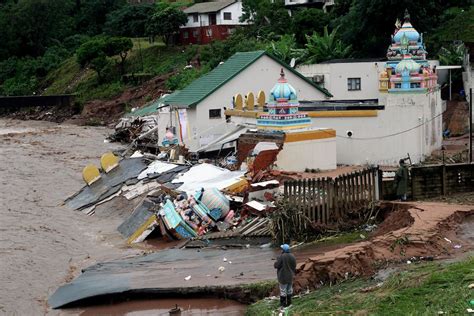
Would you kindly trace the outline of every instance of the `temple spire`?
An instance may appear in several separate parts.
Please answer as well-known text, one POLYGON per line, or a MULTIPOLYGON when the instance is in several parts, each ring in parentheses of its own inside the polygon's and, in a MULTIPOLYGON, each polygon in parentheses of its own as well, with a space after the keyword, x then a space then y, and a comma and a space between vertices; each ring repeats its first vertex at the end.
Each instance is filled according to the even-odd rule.
POLYGON ((410 20, 410 15, 407 8, 405 10, 404 16, 404 20, 405 22, 409 22, 410 20))

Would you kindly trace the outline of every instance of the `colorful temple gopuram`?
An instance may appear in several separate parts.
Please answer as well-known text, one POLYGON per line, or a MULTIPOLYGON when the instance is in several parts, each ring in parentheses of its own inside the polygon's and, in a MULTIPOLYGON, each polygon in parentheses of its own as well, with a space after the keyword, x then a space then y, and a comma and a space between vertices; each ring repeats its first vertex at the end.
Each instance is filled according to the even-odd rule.
POLYGON ((311 125, 311 120, 306 113, 299 112, 299 103, 297 97, 296 90, 288 83, 282 68, 278 82, 272 89, 266 106, 269 112, 259 114, 257 121, 257 125, 259 129, 282 131, 294 129, 308 129, 311 125))
POLYGON ((437 76, 434 69, 431 67, 426 59, 427 54, 423 40, 423 36, 415 30, 410 22, 410 15, 405 11, 404 23, 400 28, 400 23, 397 19, 396 29, 392 37, 392 42, 387 51, 387 58, 386 69, 381 72, 379 80, 379 89, 382 92, 395 93, 423 93, 437 87, 437 76))
MULTIPOLYGON (((295 88, 289 84, 282 69, 281 70, 280 77, 275 85, 271 90, 266 105, 259 108, 256 117, 258 131, 250 131, 241 135, 246 141, 241 140, 238 144, 244 144, 250 140, 255 147, 260 143, 276 143, 280 149, 276 159, 275 169, 300 172, 309 169, 331 170, 336 168, 336 133, 334 129, 328 128, 312 128, 312 120, 308 113, 299 111, 299 102, 295 88)), ((254 93, 247 93, 246 105, 253 105, 252 97, 254 93)), ((237 95, 234 99, 243 99, 237 95)), ((265 94, 260 92, 260 96, 265 94)))

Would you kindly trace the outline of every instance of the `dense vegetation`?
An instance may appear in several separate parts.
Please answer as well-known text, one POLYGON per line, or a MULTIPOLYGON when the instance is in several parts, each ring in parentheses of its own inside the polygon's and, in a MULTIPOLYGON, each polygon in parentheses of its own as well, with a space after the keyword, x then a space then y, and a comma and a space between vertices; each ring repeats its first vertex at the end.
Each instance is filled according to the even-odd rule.
POLYGON ((281 0, 243 0, 244 10, 243 20, 251 22, 249 26, 239 29, 226 41, 203 46, 178 47, 175 40, 178 27, 186 22, 186 16, 179 10, 190 3, 158 1, 154 4, 129 5, 126 0, 5 0, 0 2, 0 95, 26 95, 36 93, 78 93, 80 102, 85 102, 94 98, 107 98, 119 93, 132 83, 122 80, 126 74, 152 76, 169 74, 165 87, 172 90, 181 88, 236 52, 260 49, 265 49, 287 63, 294 59, 296 63, 319 62, 333 58, 354 57, 380 57, 384 55, 397 18, 402 19, 405 8, 409 10, 412 22, 420 32, 424 33, 429 53, 433 57, 440 53, 446 62, 460 62, 459 56, 464 50, 458 45, 451 45, 455 41, 474 41, 474 9, 469 0, 423 0, 417 1, 399 0, 395 1, 379 0, 336 0, 336 4, 326 12, 315 8, 302 8, 293 12, 291 19, 281 0), (183 69, 187 63, 198 60, 198 67, 183 69))

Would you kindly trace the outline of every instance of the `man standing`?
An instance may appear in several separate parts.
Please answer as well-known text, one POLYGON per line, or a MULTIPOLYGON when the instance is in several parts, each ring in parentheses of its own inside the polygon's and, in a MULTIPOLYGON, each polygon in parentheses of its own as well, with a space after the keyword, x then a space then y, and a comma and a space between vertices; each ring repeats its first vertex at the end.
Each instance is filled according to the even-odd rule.
POLYGON ((288 244, 281 245, 282 253, 274 264, 274 268, 276 268, 280 291, 280 307, 287 307, 291 305, 291 300, 293 292, 293 279, 296 272, 296 260, 294 256, 290 252, 290 248, 288 244))
POLYGON ((406 201, 407 197, 408 183, 408 169, 403 158, 399 162, 400 166, 395 175, 396 193, 398 198, 402 201, 406 201))

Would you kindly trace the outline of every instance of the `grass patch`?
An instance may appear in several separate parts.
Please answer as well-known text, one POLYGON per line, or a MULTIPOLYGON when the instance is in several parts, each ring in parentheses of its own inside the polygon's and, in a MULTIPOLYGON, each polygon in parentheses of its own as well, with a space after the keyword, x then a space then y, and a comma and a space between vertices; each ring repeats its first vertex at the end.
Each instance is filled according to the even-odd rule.
POLYGON ((80 65, 76 61, 76 57, 70 57, 63 62, 58 68, 48 74, 44 80, 43 84, 48 86, 44 93, 46 95, 60 94, 67 93, 73 93, 76 87, 74 83, 78 80, 86 80, 93 76, 93 71, 90 70, 83 74, 83 78, 80 78, 81 72, 80 65))
POLYGON ((101 99, 108 99, 118 95, 123 92, 126 87, 120 81, 110 82, 99 84, 95 76, 94 78, 85 82, 81 82, 78 86, 75 93, 77 94, 76 101, 81 104, 83 104, 90 100, 101 99))
POLYGON ((266 296, 276 287, 278 283, 275 279, 275 281, 271 280, 273 281, 265 281, 254 283, 255 284, 245 285, 243 288, 244 291, 248 291, 255 297, 259 297, 261 298, 266 296))
MULTIPOLYGON (((469 284, 474 282, 474 258, 472 257, 463 261, 449 264, 437 263, 422 263, 408 266, 406 271, 396 273, 391 276, 380 286, 376 286, 376 281, 369 279, 357 279, 344 282, 331 287, 326 286, 300 298, 294 299, 294 303, 289 311, 289 315, 348 314, 358 313, 364 315, 437 315, 439 311, 453 315, 465 314, 467 308, 472 308, 468 302, 474 298, 474 291, 468 288, 469 284)), ((278 308, 278 301, 262 300, 250 306, 247 311, 246 315, 272 315, 272 312, 278 308)))

